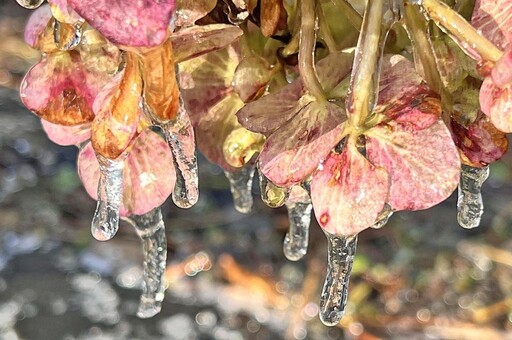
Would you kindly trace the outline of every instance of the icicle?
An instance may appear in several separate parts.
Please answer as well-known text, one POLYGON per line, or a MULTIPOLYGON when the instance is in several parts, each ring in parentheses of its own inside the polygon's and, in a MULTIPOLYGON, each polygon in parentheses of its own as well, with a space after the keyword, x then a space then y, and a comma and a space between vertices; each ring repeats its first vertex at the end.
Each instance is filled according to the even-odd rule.
POLYGON ((480 168, 462 165, 461 177, 458 189, 457 218, 459 225, 464 228, 471 229, 479 226, 482 214, 483 214, 483 204, 481 190, 482 185, 489 175, 489 168, 488 166, 480 168))
POLYGON ((42 5, 42 3, 45 1, 43 0, 16 0, 19 5, 25 8, 30 9, 35 9, 42 5))
POLYGON ((191 208, 197 201, 199 196, 198 181, 198 172, 194 138, 194 132, 189 118, 181 102, 180 105, 180 111, 178 119, 170 125, 163 128, 167 141, 173 153, 176 172, 176 182, 172 198, 175 204, 181 208, 191 208))
POLYGON ((252 185, 255 169, 255 165, 246 165, 236 172, 230 173, 232 172, 225 171, 225 175, 228 179, 230 183, 231 192, 233 197, 234 205, 236 210, 242 213, 247 213, 251 211, 253 203, 252 190, 252 185))
POLYGON ((78 22, 74 25, 58 22, 60 21, 55 20, 54 28, 53 32, 55 45, 56 44, 59 49, 64 51, 71 50, 78 46, 81 41, 82 35, 82 30, 83 22, 78 22))
POLYGON ((280 207, 284 205, 289 195, 289 190, 286 188, 279 187, 273 184, 258 168, 260 192, 262 201, 268 206, 272 208, 276 208, 280 207))
POLYGON ((309 237, 309 229, 311 218, 312 203, 308 202, 287 202, 286 205, 288 212, 289 223, 290 223, 289 231, 286 235, 284 240, 283 247, 284 254, 288 260, 297 261, 301 259, 307 252, 309 237))
POLYGON ((96 210, 92 221, 91 228, 92 235, 99 241, 105 241, 111 239, 117 232, 119 224, 119 210, 122 198, 124 158, 116 160, 111 160, 98 155, 98 161, 100 165, 100 177, 98 185, 98 200, 96 210))
POLYGON ((157 208, 145 214, 140 216, 133 215, 126 219, 135 229, 143 244, 143 254, 144 258, 143 267, 143 291, 140 300, 137 316, 141 318, 148 318, 152 317, 160 312, 165 292, 165 286, 164 277, 166 265, 167 251, 167 244, 165 228, 160 208, 157 208))
POLYGON ((391 208, 388 204, 385 204, 384 208, 383 209, 379 214, 374 225, 370 227, 375 229, 379 229, 385 226, 388 222, 390 217, 392 216, 393 212, 391 208))
POLYGON ((349 281, 357 243, 357 236, 349 238, 339 237, 325 232, 328 242, 328 258, 327 275, 324 284, 320 301, 320 318, 323 323, 328 326, 335 326, 343 317, 347 301, 349 281))

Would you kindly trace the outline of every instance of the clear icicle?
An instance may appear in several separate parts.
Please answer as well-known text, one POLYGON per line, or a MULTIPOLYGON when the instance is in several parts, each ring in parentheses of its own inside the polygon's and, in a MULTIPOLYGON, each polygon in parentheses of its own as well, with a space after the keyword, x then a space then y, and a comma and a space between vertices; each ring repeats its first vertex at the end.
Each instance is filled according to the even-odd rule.
POLYGON ((382 210, 379 214, 374 225, 370 227, 375 229, 379 229, 385 226, 388 222, 390 218, 393 214, 393 210, 391 208, 388 204, 385 204, 384 208, 382 210))
POLYGON ((19 5, 25 8, 30 9, 35 9, 42 5, 42 3, 45 1, 43 0, 16 0, 19 5))
POLYGON ((133 215, 126 219, 135 229, 143 244, 143 291, 140 300, 137 316, 141 318, 148 318, 152 317, 160 312, 165 292, 165 286, 164 277, 166 265, 167 251, 167 244, 165 228, 160 208, 157 208, 141 216, 133 215))
POLYGON ((481 192, 481 187, 489 175, 489 168, 488 166, 480 168, 462 165, 461 177, 458 189, 457 218, 459 225, 464 228, 471 229, 479 226, 482 214, 483 214, 483 204, 481 192))
POLYGON ((292 261, 299 261, 307 252, 309 237, 309 229, 311 218, 312 205, 308 193, 302 188, 298 186, 293 187, 290 195, 290 199, 287 200, 286 205, 288 212, 288 217, 290 225, 289 230, 285 237, 283 245, 283 251, 286 258, 292 261))
POLYGON ((286 188, 282 188, 275 185, 261 172, 258 167, 260 192, 262 201, 268 206, 272 208, 277 208, 283 206, 287 200, 289 195, 289 190, 286 188))
POLYGON ((98 198, 97 205, 91 225, 91 232, 95 239, 102 241, 110 240, 117 232, 119 225, 119 210, 122 198, 124 159, 111 160, 98 155, 98 161, 100 165, 100 177, 98 185, 98 198))
POLYGON ((176 172, 176 182, 172 198, 175 204, 181 208, 191 208, 197 201, 199 196, 198 179, 198 171, 193 128, 182 104, 180 102, 180 111, 178 119, 170 125, 163 128, 168 143, 173 153, 176 172))
POLYGON ((328 242, 328 258, 327 273, 322 292, 320 302, 320 318, 323 323, 328 326, 335 326, 342 318, 344 314, 347 301, 349 281, 355 254, 357 242, 357 236, 349 238, 339 237, 325 232, 328 242))
POLYGON ((230 183, 230 187, 233 198, 234 204, 236 210, 242 213, 247 213, 251 211, 253 203, 252 188, 253 178, 255 170, 255 165, 246 165, 236 172, 231 172, 225 171, 225 175, 228 179, 230 183))

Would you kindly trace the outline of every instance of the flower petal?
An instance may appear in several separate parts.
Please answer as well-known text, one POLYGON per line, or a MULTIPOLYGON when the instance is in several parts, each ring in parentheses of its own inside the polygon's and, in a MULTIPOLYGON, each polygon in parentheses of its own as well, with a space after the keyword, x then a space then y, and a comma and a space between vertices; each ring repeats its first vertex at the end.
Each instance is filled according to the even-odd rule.
POLYGON ((177 0, 176 21, 175 25, 179 27, 190 26, 194 24, 198 20, 202 18, 215 8, 218 0, 177 0))
POLYGON ((236 69, 233 80, 233 87, 243 101, 246 102, 258 99, 265 91, 272 75, 272 71, 271 67, 265 59, 254 55, 242 59, 236 69))
POLYGON ((504 50, 509 44, 512 37, 512 2, 508 0, 476 0, 471 22, 471 24, 478 30, 488 39, 501 49, 504 50))
MULTIPOLYGON (((120 212, 121 217, 134 214, 141 215, 163 204, 174 188, 176 175, 171 151, 164 140, 157 133, 145 129, 136 139, 125 161, 123 177, 123 197, 120 212)), ((80 152, 78 159, 78 167, 79 175, 86 190, 93 199, 97 199, 97 192, 99 177, 99 166, 92 146, 89 142, 80 152)))
POLYGON ((443 201, 454 191, 458 184, 460 173, 460 160, 457 149, 454 144, 449 131, 445 125, 436 114, 421 112, 421 106, 414 108, 406 108, 407 112, 400 115, 401 119, 375 126, 366 133, 367 137, 366 149, 368 158, 374 165, 384 167, 389 174, 391 179, 389 198, 387 202, 393 210, 415 210, 426 209, 443 201))
POLYGON ((166 40, 169 23, 175 8, 175 0, 143 0, 126 2, 122 0, 68 0, 70 6, 92 26, 103 34, 107 39, 115 44, 120 45, 136 47, 152 47, 160 45, 166 40))
POLYGON ((288 187, 303 181, 317 169, 318 165, 322 162, 341 139, 342 129, 342 123, 346 118, 344 110, 334 104, 328 102, 320 103, 313 101, 308 104, 291 120, 273 133, 266 141, 259 158, 261 171, 275 184, 279 186, 288 187))
POLYGON ((389 176, 385 170, 372 164, 356 150, 355 145, 349 143, 344 149, 341 154, 331 153, 323 165, 322 169, 314 175, 311 185, 311 197, 316 217, 321 227, 329 233, 341 236, 352 236, 373 225, 377 217, 384 207, 387 198, 389 187, 389 176))
POLYGON ((52 13, 49 5, 43 5, 35 10, 31 15, 28 20, 25 27, 24 34, 24 39, 26 43, 35 48, 37 47, 40 35, 44 32, 49 22, 52 17, 52 13))
POLYGON ((48 0, 49 4, 50 4, 51 10, 55 19, 62 23, 73 24, 79 20, 83 20, 69 5, 67 0, 48 0))
POLYGON ((42 126, 49 139, 55 143, 62 146, 77 145, 89 139, 91 135, 91 124, 89 123, 79 125, 71 126, 65 126, 51 123, 45 120, 41 120, 42 126))

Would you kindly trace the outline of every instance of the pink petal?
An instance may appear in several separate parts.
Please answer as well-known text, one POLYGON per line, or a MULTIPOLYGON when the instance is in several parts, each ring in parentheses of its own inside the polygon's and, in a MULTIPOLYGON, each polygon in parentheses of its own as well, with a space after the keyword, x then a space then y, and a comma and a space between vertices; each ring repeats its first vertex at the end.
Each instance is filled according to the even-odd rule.
POLYGON ((495 85, 499 87, 503 87, 508 84, 512 82, 512 46, 507 49, 507 50, 499 61, 495 65, 492 70, 491 75, 493 81, 495 85))
POLYGON ((333 147, 342 139, 342 123, 346 118, 344 110, 338 106, 329 102, 321 103, 313 101, 305 106, 295 117, 272 134, 266 141, 259 157, 261 171, 274 183, 279 186, 288 187, 303 181, 316 170, 318 166, 328 155, 333 147))
POLYGON ((24 32, 24 39, 26 43, 35 48, 38 42, 39 36, 45 29, 49 21, 52 17, 52 13, 49 5, 44 5, 33 11, 26 24, 24 32))
POLYGON ((186 109, 194 126, 198 124, 202 116, 211 108, 224 99, 227 95, 233 91, 231 84, 233 75, 239 60, 238 54, 232 46, 228 46, 227 48, 217 51, 183 62, 179 64, 179 77, 180 91, 185 104, 186 109))
POLYGON ((272 75, 272 68, 264 58, 254 55, 253 56, 249 56, 241 60, 235 71, 233 82, 233 87, 243 101, 248 102, 259 98, 265 91, 272 75))
POLYGON ((494 86, 491 93, 489 95, 489 85, 486 86, 487 78, 482 86, 480 94, 482 111, 490 116, 492 123, 500 130, 507 133, 512 132, 512 83, 500 88, 494 86), (484 109, 488 110, 487 113, 484 109))
POLYGON ((512 38, 512 2, 509 0, 477 0, 474 9, 471 21, 471 24, 478 30, 488 39, 501 49, 505 50, 512 38))
POLYGON ((67 0, 48 0, 49 4, 51 5, 53 14, 55 18, 59 21, 64 23, 73 24, 78 21, 82 19, 69 5, 67 0))
POLYGON ((317 62, 315 66, 318 76, 320 82, 324 91, 328 93, 346 77, 349 76, 353 65, 354 53, 338 52, 335 53, 331 53, 326 57, 317 62))
POLYGON ((480 107, 482 112, 489 116, 490 116, 491 108, 494 99, 496 87, 490 77, 486 77, 480 88, 479 97, 480 107))
POLYGON ((175 0, 140 0, 134 1, 112 0, 68 0, 70 6, 92 26, 99 31, 109 40, 115 44, 120 45, 138 47, 152 47, 157 46, 163 43, 167 37, 168 26, 175 7, 175 0))
POLYGON ((395 210, 415 210, 426 209, 441 202, 449 196, 458 185, 460 173, 460 160, 457 149, 454 144, 449 131, 442 121, 432 114, 428 113, 423 113, 416 108, 408 108, 409 112, 402 116, 412 115, 413 119, 409 120, 395 121, 376 126, 367 132, 368 137, 366 146, 368 159, 375 165, 385 168, 390 176, 391 183, 388 204, 395 210), (432 117, 436 118, 435 123, 431 125, 432 117), (428 123, 423 124, 416 122, 423 120, 428 123))
MULTIPOLYGON (((144 130, 135 141, 127 157, 123 177, 123 201, 120 214, 126 216, 133 214, 140 215, 162 205, 171 193, 174 187, 176 175, 171 151, 164 140, 157 134, 149 130, 144 130)), ((97 189, 99 178, 99 166, 90 142, 80 152, 78 160, 79 175, 86 190, 93 199, 97 199, 97 189)))
POLYGON ((377 167, 371 163, 359 153, 354 145, 350 144, 339 154, 333 153, 328 157, 320 171, 314 175, 311 185, 311 197, 316 217, 321 227, 328 232, 341 236, 352 236, 373 225, 377 217, 384 207, 388 195, 389 185, 389 178, 387 173, 383 168, 377 167))
POLYGON ((195 26, 182 29, 171 36, 175 60, 178 63, 200 56, 204 54, 224 48, 233 42, 243 34, 243 31, 239 28, 235 26, 224 24, 209 24, 211 25, 199 26, 195 26))
POLYGON ((89 123, 80 125, 70 126, 65 126, 51 123, 45 120, 41 120, 42 126, 49 139, 55 143, 61 145, 65 146, 72 145, 78 145, 87 140, 90 139, 91 133, 91 124, 89 123))

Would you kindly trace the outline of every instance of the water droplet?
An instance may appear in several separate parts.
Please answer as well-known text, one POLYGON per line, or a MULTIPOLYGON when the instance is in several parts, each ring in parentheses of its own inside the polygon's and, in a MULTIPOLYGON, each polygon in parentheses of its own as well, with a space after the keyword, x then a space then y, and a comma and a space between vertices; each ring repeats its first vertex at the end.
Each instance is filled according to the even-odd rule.
POLYGON ((279 187, 272 183, 258 168, 259 178, 259 182, 261 197, 262 201, 268 206, 272 208, 276 208, 280 207, 284 205, 289 195, 289 189, 285 188, 279 187))
POLYGON ((347 301, 349 281, 355 254, 357 242, 357 236, 348 238, 336 236, 325 232, 328 242, 328 257, 327 274, 322 291, 320 302, 320 318, 323 323, 328 326, 335 326, 343 317, 347 301))
POLYGON ((119 209, 122 197, 123 183, 123 177, 124 159, 112 160, 106 158, 98 155, 98 161, 100 165, 100 179, 98 185, 98 200, 91 226, 91 231, 94 238, 100 241, 105 241, 111 239, 117 232, 119 224, 119 209))
POLYGON ((30 9, 35 9, 39 7, 45 1, 43 0, 16 0, 19 5, 25 8, 30 9))
POLYGON ((54 41, 57 46, 60 50, 67 51, 73 49, 81 43, 83 22, 77 22, 76 24, 72 24, 62 23, 56 20, 55 19, 53 33, 54 37, 54 41))
POLYGON ((165 286, 164 277, 166 265, 167 253, 167 244, 165 228, 160 208, 157 208, 141 216, 133 215, 126 219, 135 229, 143 244, 143 291, 140 300, 137 316, 141 318, 148 318, 152 317, 160 312, 165 292, 165 286))
POLYGON ((230 183, 231 192, 233 197, 234 205, 236 210, 242 213, 247 213, 251 211, 253 203, 252 190, 252 185, 255 169, 255 165, 246 165, 236 172, 231 172, 225 171, 225 175, 228 179, 230 183))
POLYGON ((481 192, 481 187, 489 175, 489 168, 488 166, 480 168, 462 165, 460 182, 458 187, 457 218, 459 225, 468 229, 478 227, 483 213, 483 204, 481 192))
POLYGON ((184 109, 183 105, 180 104, 180 112, 177 121, 164 127, 163 128, 167 141, 173 153, 176 172, 176 182, 172 197, 175 204, 181 208, 191 208, 198 200, 199 195, 198 180, 198 173, 196 153, 195 149, 194 132, 189 118, 184 109))
POLYGON ((312 205, 309 196, 303 188, 297 186, 292 188, 292 192, 291 199, 287 200, 286 205, 288 212, 288 217, 290 225, 289 230, 284 239, 283 248, 284 254, 286 258, 292 261, 299 261, 307 252, 309 237, 309 229, 311 218, 312 205), (295 190, 299 190, 304 193, 299 196, 295 195, 295 190))
POLYGON ((392 216, 393 212, 391 208, 387 203, 377 217, 375 224, 371 227, 375 229, 379 229, 385 226, 389 220, 390 217, 392 216))

